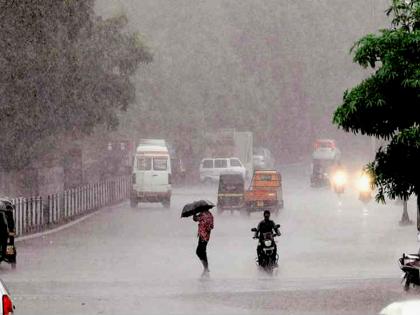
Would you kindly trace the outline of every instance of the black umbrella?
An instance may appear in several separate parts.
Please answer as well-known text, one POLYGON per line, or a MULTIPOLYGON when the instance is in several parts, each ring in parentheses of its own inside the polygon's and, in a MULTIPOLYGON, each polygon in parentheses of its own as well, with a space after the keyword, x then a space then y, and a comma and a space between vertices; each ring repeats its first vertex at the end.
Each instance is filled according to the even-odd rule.
POLYGON ((208 210, 216 206, 211 202, 207 200, 198 200, 200 201, 195 201, 191 203, 185 205, 182 211, 181 216, 182 217, 188 217, 206 210, 208 210))

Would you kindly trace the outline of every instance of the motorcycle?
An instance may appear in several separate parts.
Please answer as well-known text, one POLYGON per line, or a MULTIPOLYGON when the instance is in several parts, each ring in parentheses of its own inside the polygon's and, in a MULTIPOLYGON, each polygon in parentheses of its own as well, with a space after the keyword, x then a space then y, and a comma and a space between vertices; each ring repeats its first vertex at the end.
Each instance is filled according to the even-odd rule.
POLYGON ((324 172, 320 173, 312 174, 310 179, 310 183, 311 187, 323 187, 328 186, 330 181, 328 173, 324 172))
POLYGON ((339 170, 335 172, 332 178, 332 182, 331 184, 336 194, 339 196, 344 193, 345 187, 347 183, 347 176, 346 172, 342 170, 339 170))
POLYGON ((365 173, 362 173, 357 182, 357 187, 359 191, 359 200, 363 202, 365 204, 369 203, 372 199, 372 181, 369 175, 365 173))
POLYGON ((400 269, 403 271, 402 282, 404 282, 404 290, 407 291, 410 289, 410 285, 416 286, 420 286, 420 254, 408 254, 407 256, 404 252, 402 256, 399 260, 400 269))
MULTIPOLYGON (((256 262, 258 266, 268 273, 272 273, 274 269, 278 267, 278 261, 279 257, 277 253, 277 247, 274 238, 279 235, 270 232, 266 233, 262 233, 262 237, 253 236, 254 239, 259 239, 257 250, 257 255, 256 262)), ((258 231, 255 227, 250 230, 255 233, 258 231)), ((281 225, 276 225, 277 230, 281 225)))
POLYGON ((17 253, 16 248, 14 242, 14 236, 10 234, 7 240, 7 243, 5 251, 5 256, 2 255, 2 253, 0 253, 0 262, 4 262, 3 261, 10 264, 12 268, 12 269, 16 269, 16 259, 17 253))
POLYGON ((0 198, 0 220, 2 220, 4 226, 7 230, 7 239, 8 240, 4 239, 6 248, 1 248, 2 245, 0 243, 0 263, 3 261, 11 265, 12 269, 16 269, 16 261, 17 253, 15 243, 14 241, 16 233, 16 229, 13 211, 15 210, 14 206, 11 201, 5 198, 0 198))

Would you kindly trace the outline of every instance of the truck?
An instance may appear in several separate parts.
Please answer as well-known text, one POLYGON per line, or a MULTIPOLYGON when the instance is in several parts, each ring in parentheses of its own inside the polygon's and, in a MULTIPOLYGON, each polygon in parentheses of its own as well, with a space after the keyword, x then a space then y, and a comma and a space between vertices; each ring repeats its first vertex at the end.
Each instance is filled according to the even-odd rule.
POLYGON ((330 184, 331 170, 338 165, 339 165, 341 157, 341 152, 338 148, 334 140, 330 139, 317 139, 314 144, 314 150, 312 154, 311 175, 310 179, 311 187, 315 187, 326 186, 330 184))
POLYGON ((234 157, 239 158, 246 170, 246 177, 249 178, 252 176, 254 170, 253 163, 253 133, 249 131, 237 131, 234 129, 222 129, 212 132, 207 132, 206 137, 205 158, 219 158, 234 157))

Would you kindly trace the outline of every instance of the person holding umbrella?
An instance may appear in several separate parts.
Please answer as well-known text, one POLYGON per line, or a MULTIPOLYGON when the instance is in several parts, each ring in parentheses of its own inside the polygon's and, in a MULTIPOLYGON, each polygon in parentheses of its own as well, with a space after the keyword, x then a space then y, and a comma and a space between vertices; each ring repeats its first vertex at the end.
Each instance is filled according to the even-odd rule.
POLYGON ((211 230, 214 228, 214 220, 213 216, 209 210, 214 207, 214 204, 208 201, 201 200, 187 205, 183 209, 181 217, 187 217, 192 215, 195 222, 198 222, 198 245, 196 251, 198 257, 202 263, 204 268, 202 276, 209 276, 209 268, 207 256, 207 245, 210 239, 211 230))

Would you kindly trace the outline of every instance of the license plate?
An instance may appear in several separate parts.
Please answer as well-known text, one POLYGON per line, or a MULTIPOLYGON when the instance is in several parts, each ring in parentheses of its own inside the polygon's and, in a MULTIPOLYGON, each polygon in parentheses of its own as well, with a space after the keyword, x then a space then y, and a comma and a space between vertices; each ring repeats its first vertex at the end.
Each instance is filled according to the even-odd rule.
POLYGON ((14 255, 14 247, 12 245, 8 245, 6 249, 6 254, 9 255, 14 255))
POLYGON ((257 201, 257 207, 263 207, 264 206, 264 202, 262 201, 257 201))

